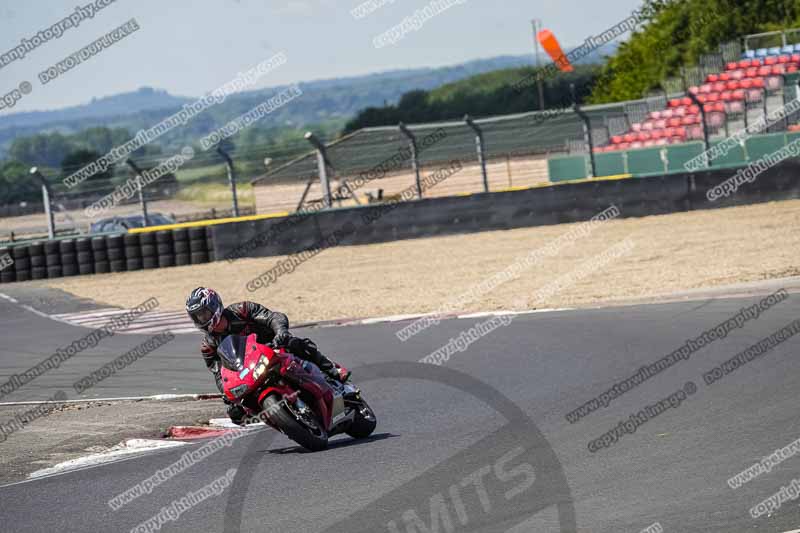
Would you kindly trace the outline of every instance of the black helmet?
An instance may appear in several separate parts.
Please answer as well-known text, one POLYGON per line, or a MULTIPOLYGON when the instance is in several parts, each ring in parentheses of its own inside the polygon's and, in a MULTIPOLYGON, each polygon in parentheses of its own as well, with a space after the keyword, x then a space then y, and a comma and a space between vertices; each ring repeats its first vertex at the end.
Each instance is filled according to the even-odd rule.
POLYGON ((198 329, 204 330, 210 332, 218 325, 224 308, 221 298, 217 292, 211 289, 199 287, 192 291, 186 302, 186 310, 195 325, 198 329))

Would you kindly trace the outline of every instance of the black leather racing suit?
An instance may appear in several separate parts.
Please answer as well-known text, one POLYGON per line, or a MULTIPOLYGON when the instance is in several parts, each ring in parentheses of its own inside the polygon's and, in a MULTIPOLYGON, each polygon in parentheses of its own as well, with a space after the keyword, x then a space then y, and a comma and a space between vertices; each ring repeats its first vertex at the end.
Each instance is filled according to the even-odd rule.
MULTIPOLYGON (((257 333, 257 342, 262 343, 269 343, 280 331, 288 332, 289 322, 285 314, 270 310, 255 302, 245 301, 230 305, 223 311, 223 315, 227 320, 227 328, 223 332, 206 333, 201 345, 202 355, 208 368, 214 375, 216 385, 220 393, 224 392, 220 372, 220 360, 217 350, 219 344, 227 335, 234 335, 247 336, 253 333, 257 333)), ((299 339, 295 338, 286 346, 294 355, 314 363, 322 370, 326 372, 334 368, 334 364, 326 357, 318 351, 315 344, 307 339, 299 339)))

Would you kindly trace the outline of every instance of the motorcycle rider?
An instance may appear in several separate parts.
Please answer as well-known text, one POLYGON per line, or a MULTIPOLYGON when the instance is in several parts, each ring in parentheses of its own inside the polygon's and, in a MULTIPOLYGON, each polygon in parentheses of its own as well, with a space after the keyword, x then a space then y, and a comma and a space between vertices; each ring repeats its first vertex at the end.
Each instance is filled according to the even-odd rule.
POLYGON ((344 368, 335 364, 322 354, 310 339, 294 337, 289 331, 289 321, 285 314, 270 310, 256 302, 244 301, 224 307, 220 295, 210 288, 198 287, 192 291, 186 302, 186 311, 196 327, 205 332, 201 345, 201 352, 208 369, 213 373, 217 388, 223 395, 229 417, 235 423, 241 425, 246 415, 244 408, 231 402, 225 397, 220 372, 220 359, 217 349, 222 340, 229 335, 237 335, 246 336, 256 332, 258 342, 263 344, 271 342, 276 347, 283 346, 291 353, 318 366, 326 375, 341 382, 345 382, 351 373, 344 368))

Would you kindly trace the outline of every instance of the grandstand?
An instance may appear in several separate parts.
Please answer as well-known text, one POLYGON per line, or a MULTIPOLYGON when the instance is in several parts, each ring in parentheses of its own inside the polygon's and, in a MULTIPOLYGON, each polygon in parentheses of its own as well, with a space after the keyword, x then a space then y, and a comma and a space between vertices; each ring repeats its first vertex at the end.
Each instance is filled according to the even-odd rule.
MULTIPOLYGON (((782 38, 783 46, 749 49, 748 44, 756 35, 721 45, 718 52, 699 57, 698 65, 681 69, 681 76, 663 80, 662 87, 638 100, 581 108, 586 115, 594 150, 590 155, 583 120, 569 109, 475 119, 474 123, 481 131, 489 190, 524 188, 559 181, 618 175, 645 176, 687 171, 684 164, 704 151, 706 133, 710 147, 736 132, 757 124, 798 97, 797 86, 800 75, 800 44, 787 44, 788 38, 800 39, 796 29, 764 35, 782 38)), ((350 195, 345 185, 401 152, 407 151, 410 141, 396 125, 362 129, 325 146, 327 170, 337 205, 350 205, 394 197, 415 182, 414 163, 409 156, 350 195)), ((427 197, 482 192, 484 188, 475 132, 464 120, 438 123, 407 125, 418 141, 440 129, 445 135, 433 145, 420 148, 417 164, 422 174, 458 159, 465 169, 422 195, 427 197)), ((305 154, 253 180, 257 212, 292 211, 323 200, 315 151, 305 154)), ((741 166, 793 140, 800 128, 796 123, 800 114, 795 112, 762 127, 741 146, 708 163, 717 168, 741 166)))

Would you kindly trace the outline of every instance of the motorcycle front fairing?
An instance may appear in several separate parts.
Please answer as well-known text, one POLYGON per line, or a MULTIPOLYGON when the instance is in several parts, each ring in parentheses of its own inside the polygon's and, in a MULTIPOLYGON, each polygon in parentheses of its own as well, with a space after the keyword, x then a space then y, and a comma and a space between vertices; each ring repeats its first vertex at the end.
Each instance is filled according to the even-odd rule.
POLYGON ((220 371, 226 398, 231 401, 236 402, 240 401, 248 394, 253 391, 266 380, 270 363, 270 356, 274 353, 269 347, 256 343, 256 334, 252 334, 247 337, 232 335, 227 336, 217 349, 222 366, 220 371))

